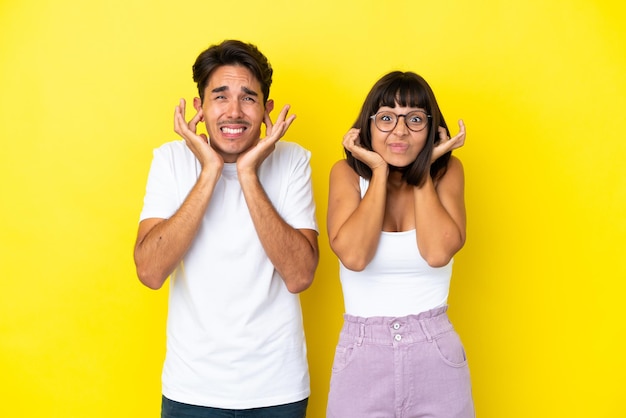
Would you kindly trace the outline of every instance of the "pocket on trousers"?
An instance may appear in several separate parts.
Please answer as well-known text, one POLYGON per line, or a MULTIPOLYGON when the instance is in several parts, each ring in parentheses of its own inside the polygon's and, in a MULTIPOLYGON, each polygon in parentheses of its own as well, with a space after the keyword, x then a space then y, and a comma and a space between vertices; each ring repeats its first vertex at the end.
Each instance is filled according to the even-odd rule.
POLYGON ((341 371, 347 367, 352 359, 355 348, 355 343, 344 344, 340 341, 336 348, 335 353, 332 369, 333 374, 341 371))
POLYGON ((447 365, 454 367, 464 367, 467 363, 467 359, 465 351, 461 341, 458 335, 455 331, 450 331, 436 337, 434 343, 441 358, 447 365))

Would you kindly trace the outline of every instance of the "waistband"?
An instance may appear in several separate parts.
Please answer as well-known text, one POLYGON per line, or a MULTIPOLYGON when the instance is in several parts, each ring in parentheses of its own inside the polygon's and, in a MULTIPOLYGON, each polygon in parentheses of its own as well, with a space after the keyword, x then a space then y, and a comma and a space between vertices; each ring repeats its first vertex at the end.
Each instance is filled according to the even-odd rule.
POLYGON ((359 345, 365 342, 381 344, 389 344, 410 343, 426 341, 432 341, 436 336, 453 330, 453 326, 447 315, 447 305, 414 315, 402 317, 358 317, 344 314, 344 321, 341 331, 341 338, 354 338, 359 345))

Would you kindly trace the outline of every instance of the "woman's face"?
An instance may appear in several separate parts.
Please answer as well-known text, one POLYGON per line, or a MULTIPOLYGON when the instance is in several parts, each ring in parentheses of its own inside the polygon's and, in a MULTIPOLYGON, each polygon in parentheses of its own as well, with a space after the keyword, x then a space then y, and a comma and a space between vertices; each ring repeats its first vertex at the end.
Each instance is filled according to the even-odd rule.
POLYGON ((397 167, 406 167, 415 161, 420 152, 425 146, 429 130, 429 117, 423 108, 411 107, 390 107, 384 106, 379 108, 374 118, 371 119, 370 124, 373 151, 379 154, 389 165, 397 167))

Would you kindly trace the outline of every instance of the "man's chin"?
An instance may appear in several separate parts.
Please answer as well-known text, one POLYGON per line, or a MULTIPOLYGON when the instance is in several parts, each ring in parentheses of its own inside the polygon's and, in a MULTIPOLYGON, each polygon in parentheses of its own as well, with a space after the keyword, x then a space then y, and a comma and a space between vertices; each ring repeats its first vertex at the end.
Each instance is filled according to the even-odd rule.
POLYGON ((256 144, 256 141, 252 143, 245 142, 236 140, 230 140, 226 139, 226 140, 215 141, 211 142, 211 139, 209 142, 215 151, 220 154, 226 163, 235 162, 239 156, 247 151, 256 144))

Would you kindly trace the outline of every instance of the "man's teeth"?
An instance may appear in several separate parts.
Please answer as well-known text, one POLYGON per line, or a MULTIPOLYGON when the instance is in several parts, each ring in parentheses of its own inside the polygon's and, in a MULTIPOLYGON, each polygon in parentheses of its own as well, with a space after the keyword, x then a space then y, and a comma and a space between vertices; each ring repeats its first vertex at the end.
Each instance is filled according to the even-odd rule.
POLYGON ((239 134, 243 132, 244 130, 244 128, 239 128, 235 129, 224 127, 222 128, 222 132, 223 132, 227 134, 239 134))

